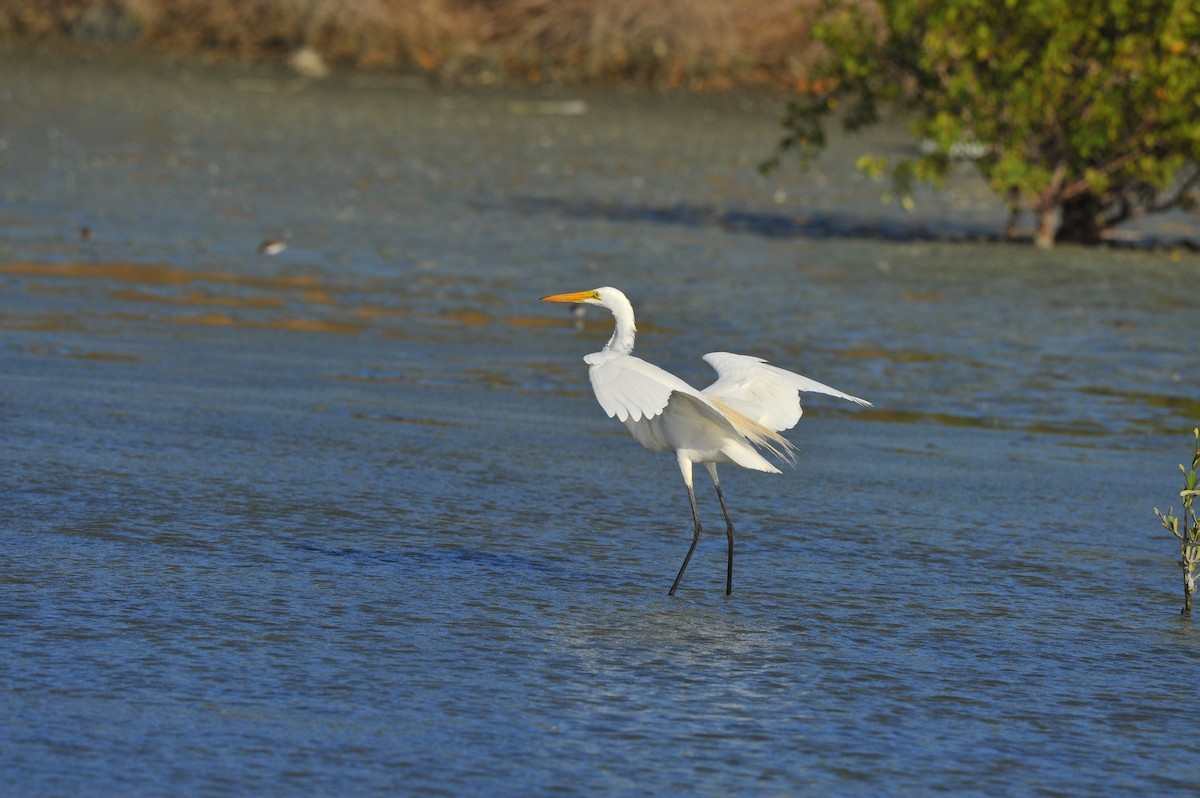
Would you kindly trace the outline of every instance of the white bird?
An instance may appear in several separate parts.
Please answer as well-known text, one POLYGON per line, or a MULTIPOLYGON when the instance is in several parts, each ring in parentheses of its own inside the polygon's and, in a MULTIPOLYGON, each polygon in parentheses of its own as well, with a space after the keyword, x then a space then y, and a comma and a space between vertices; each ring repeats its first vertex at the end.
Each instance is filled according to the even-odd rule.
POLYGON ((692 464, 701 462, 712 479, 727 525, 727 557, 726 596, 732 593, 734 530, 718 479, 717 463, 730 463, 766 473, 781 472, 757 451, 762 448, 781 459, 794 460, 795 446, 779 433, 796 425, 802 414, 799 392, 822 393, 870 407, 870 403, 803 376, 770 365, 761 358, 723 352, 708 353, 703 358, 717 371, 717 381, 700 391, 661 368, 632 355, 636 331, 633 307, 623 292, 610 286, 594 290, 546 296, 541 301, 594 304, 612 311, 615 321, 614 333, 602 350, 584 357, 597 401, 609 417, 617 417, 640 443, 651 451, 674 451, 687 489, 694 525, 694 538, 668 594, 674 596, 702 533, 693 487, 692 464))

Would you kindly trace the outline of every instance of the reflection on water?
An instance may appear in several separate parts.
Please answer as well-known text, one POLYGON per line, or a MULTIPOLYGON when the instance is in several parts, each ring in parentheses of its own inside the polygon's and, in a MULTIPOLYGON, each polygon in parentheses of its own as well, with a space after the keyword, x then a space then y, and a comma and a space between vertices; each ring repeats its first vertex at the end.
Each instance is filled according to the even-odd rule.
MULTIPOLYGON (((0 424, 4 430, 0 767, 18 794, 131 793, 711 794, 1184 793, 1195 781, 1186 763, 1198 753, 1181 675, 1196 671, 1197 630, 1179 618, 1173 547, 1149 511, 1171 502, 1190 427, 1200 421, 1191 298, 1200 265, 1150 253, 1067 249, 1052 253, 977 241, 1000 216, 983 188, 963 178, 908 222, 878 208, 876 188, 831 158, 785 194, 752 170, 775 136, 775 99, 586 94, 583 114, 549 116, 514 112, 565 90, 485 92, 331 82, 281 91, 231 91, 280 79, 248 69, 96 62, 85 70, 4 54, 0 206, 0 424), (539 305, 537 296, 606 284, 625 288, 639 310, 639 352, 697 384, 712 377, 699 355, 721 349, 752 353, 872 399, 875 409, 851 412, 815 397, 795 432, 801 462, 782 476, 722 473, 740 539, 738 593, 725 600, 722 536, 702 541, 677 601, 663 595, 691 537, 687 503, 671 459, 647 455, 594 405, 581 357, 603 345, 611 321, 539 305), (257 247, 284 230, 289 247, 269 257, 257 247)), ((715 496, 700 495, 701 517, 720 530, 715 496)))
POLYGON ((644 222, 692 227, 710 227, 733 233, 748 233, 775 238, 828 238, 875 239, 908 241, 921 240, 944 241, 1001 241, 1002 237, 993 226, 963 224, 947 219, 927 221, 887 216, 874 218, 862 212, 840 212, 818 211, 794 215, 726 209, 685 203, 668 206, 634 205, 585 199, 517 197, 510 202, 514 210, 527 214, 547 213, 572 218, 595 218, 618 222, 644 222))

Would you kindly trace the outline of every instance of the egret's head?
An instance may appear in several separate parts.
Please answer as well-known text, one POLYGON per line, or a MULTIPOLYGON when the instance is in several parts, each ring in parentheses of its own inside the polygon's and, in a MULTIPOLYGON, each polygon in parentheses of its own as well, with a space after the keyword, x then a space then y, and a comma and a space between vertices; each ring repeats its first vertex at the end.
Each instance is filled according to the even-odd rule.
POLYGON ((572 293, 559 294, 542 297, 542 301, 573 303, 588 305, 596 305, 608 309, 613 315, 616 322, 613 335, 606 346, 606 350, 614 350, 627 354, 632 351, 636 331, 633 308, 624 293, 614 287, 602 287, 596 289, 572 293))

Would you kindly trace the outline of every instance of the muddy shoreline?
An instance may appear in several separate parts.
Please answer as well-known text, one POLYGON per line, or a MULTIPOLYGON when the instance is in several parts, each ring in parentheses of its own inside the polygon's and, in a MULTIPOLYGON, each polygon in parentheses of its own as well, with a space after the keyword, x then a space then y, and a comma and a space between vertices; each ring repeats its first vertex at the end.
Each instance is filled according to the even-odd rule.
MULTIPOLYGON (((725 90, 749 84, 794 89, 806 89, 813 66, 824 54, 811 35, 823 12, 818 2, 769 0, 691 0, 687 2, 574 0, 556 3, 516 2, 478 3, 449 0, 366 0, 354 3, 319 0, 305 4, 279 0, 196 2, 188 0, 117 0, 107 3, 0 0, 0 40, 12 43, 78 43, 227 59, 251 58, 288 62, 305 73, 320 74, 329 67, 374 70, 402 70, 444 82, 495 83, 593 82, 626 83, 704 90, 725 90)), ((845 4, 869 8, 870 2, 845 0, 845 4)))

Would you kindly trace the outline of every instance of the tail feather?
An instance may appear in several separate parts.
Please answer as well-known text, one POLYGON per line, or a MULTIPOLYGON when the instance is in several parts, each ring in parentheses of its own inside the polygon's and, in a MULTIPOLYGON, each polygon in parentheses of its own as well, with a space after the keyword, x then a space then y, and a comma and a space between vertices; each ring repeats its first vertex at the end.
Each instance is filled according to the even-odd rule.
POLYGON ((723 414, 733 427, 735 431, 755 447, 765 449, 781 460, 794 463, 797 450, 794 444, 778 432, 750 418, 717 397, 708 396, 708 400, 723 414))

